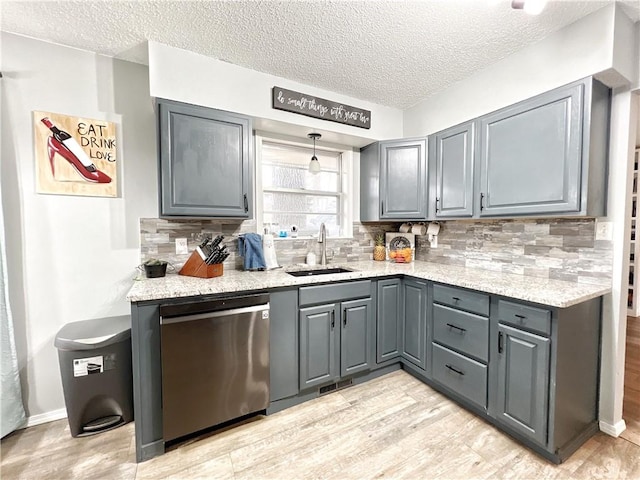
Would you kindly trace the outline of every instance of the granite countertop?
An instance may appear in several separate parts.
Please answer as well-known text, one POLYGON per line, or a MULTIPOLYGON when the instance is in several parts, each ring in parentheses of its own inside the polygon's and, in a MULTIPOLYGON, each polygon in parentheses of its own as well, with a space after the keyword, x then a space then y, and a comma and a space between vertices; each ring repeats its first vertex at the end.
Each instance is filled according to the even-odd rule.
MULTIPOLYGON (((127 296, 128 301, 135 302, 204 295, 262 290, 284 287, 290 287, 349 280, 399 275, 406 275, 414 278, 428 280, 561 308, 568 307, 611 292, 610 286, 577 283, 457 266, 418 261, 407 264, 397 264, 389 262, 362 261, 343 264, 331 264, 324 268, 342 267, 353 271, 343 273, 298 277, 291 276, 283 269, 250 272, 231 270, 225 270, 224 276, 206 279, 170 274, 165 277, 136 281, 127 296)), ((289 271, 303 268, 292 266, 285 269, 289 271)))

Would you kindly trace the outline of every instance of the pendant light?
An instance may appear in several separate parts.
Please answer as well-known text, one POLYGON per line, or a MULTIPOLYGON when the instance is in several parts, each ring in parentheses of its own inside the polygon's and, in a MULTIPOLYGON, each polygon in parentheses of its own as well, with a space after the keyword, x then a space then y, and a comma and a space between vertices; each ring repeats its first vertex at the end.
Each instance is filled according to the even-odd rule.
POLYGON ((319 173, 321 169, 320 164, 316 155, 315 149, 316 139, 321 138, 321 134, 317 133, 309 133, 308 137, 313 139, 313 155, 309 164, 308 171, 315 175, 319 173))

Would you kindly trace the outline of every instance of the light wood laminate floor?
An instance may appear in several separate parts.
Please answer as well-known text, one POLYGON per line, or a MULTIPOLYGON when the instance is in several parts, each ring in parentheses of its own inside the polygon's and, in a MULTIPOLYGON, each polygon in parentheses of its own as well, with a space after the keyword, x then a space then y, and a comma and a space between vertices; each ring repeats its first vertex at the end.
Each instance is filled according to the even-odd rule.
POLYGON ((625 377, 623 411, 623 417, 626 423, 627 428, 620 436, 640 446, 640 318, 632 317, 627 317, 627 324, 626 350, 625 361, 625 377))
POLYGON ((140 464, 135 464, 133 423, 90 437, 73 439, 65 419, 15 432, 1 441, 1 479, 140 479, 173 478, 303 479, 312 478, 350 479, 386 477, 391 478, 429 479, 438 478, 463 479, 478 478, 551 479, 640 478, 640 447, 623 438, 616 439, 600 433, 591 439, 564 464, 556 466, 536 455, 493 427, 403 371, 398 371, 366 383, 333 393, 268 417, 262 417, 175 448, 164 455, 140 464))

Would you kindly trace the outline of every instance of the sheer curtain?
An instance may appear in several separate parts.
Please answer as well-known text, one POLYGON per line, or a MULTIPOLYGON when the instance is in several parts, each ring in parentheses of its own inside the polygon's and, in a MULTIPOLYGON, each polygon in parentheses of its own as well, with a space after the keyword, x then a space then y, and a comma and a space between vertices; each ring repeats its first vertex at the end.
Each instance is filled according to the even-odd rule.
POLYGON ((0 437, 3 437, 22 425, 26 419, 22 398, 16 350, 15 345, 12 316, 9 304, 6 259, 6 251, 4 221, 2 208, 0 208, 0 342, 1 361, 0 365, 1 383, 1 397, 0 437))

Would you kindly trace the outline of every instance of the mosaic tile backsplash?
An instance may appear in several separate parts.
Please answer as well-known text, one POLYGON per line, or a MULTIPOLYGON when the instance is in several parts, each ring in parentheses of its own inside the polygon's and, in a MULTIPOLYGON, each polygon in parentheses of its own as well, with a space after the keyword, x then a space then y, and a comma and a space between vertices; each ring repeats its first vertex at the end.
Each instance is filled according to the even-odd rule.
MULTIPOLYGON (((416 259, 421 260, 547 278, 606 285, 610 285, 612 273, 612 245, 610 241, 595 241, 595 218, 583 219, 530 219, 469 221, 463 220, 440 222, 441 226, 437 248, 431 249, 426 236, 416 237, 416 259)), ((237 235, 256 231, 256 221, 141 219, 141 262, 151 258, 160 258, 171 262, 179 269, 190 255, 175 255, 175 238, 187 238, 190 253, 200 242, 205 235, 214 236, 221 234, 225 236, 224 242, 231 254, 225 262, 225 268, 242 270, 242 258, 237 255, 237 235)), ((352 239, 328 239, 327 252, 330 263, 340 263, 372 259, 374 238, 377 233, 398 230, 399 223, 364 223, 354 222, 352 239)), ((278 261, 281 266, 304 262, 308 251, 314 251, 319 259, 319 245, 315 239, 278 239, 275 243, 278 261)))
MULTIPOLYGON (((175 252, 175 238, 187 238, 189 252, 193 251, 201 242, 205 236, 215 237, 220 234, 225 236, 223 243, 231 254, 224 263, 224 268, 243 270, 243 259, 238 255, 237 238, 241 234, 256 231, 256 223, 252 220, 234 222, 229 220, 171 220, 169 219, 140 219, 141 239, 141 262, 151 258, 157 258, 169 261, 178 269, 186 262, 190 254, 178 256, 175 252)), ((327 243, 327 258, 330 263, 343 263, 352 261, 371 260, 373 251, 375 234, 390 231, 397 231, 399 224, 393 223, 376 223, 364 224, 354 221, 353 230, 353 238, 345 239, 329 239, 327 243)), ((275 244, 278 263, 282 266, 305 262, 306 255, 310 251, 315 252, 319 262, 320 256, 320 246, 316 239, 276 239, 275 244)))
POLYGON ((612 276, 612 242, 595 240, 595 218, 579 219, 529 219, 470 221, 453 221, 441 222, 441 228, 438 238, 438 248, 430 248, 426 236, 417 237, 416 258, 420 260, 540 277, 594 284, 610 285, 612 276))

